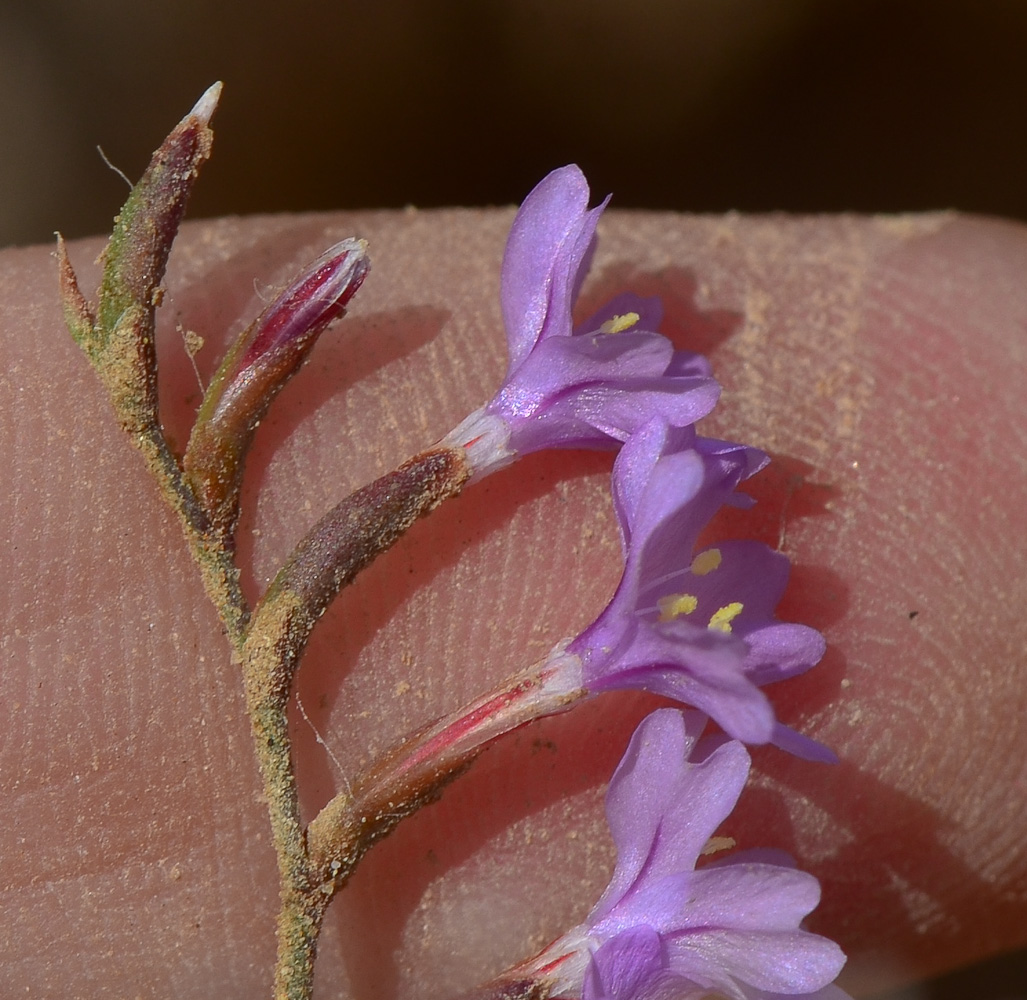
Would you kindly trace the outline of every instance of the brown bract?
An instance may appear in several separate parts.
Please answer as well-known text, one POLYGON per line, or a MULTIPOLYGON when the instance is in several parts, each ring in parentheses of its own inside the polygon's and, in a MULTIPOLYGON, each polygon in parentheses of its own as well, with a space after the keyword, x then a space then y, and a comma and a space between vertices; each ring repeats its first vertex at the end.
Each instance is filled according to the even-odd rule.
MULTIPOLYGON (((784 846, 823 881, 824 899, 810 926, 836 937, 852 957, 845 984, 864 992, 1024 943, 1027 924, 1027 810, 1024 535, 1027 427, 1021 396, 1027 349, 1027 230, 1007 223, 943 215, 883 219, 701 218, 612 212, 605 219, 581 314, 624 288, 663 296, 674 343, 710 353, 726 393, 704 431, 768 448, 775 463, 750 484, 759 506, 723 521, 717 531, 779 544, 796 565, 781 616, 822 627, 831 646, 821 668, 769 691, 784 719, 834 746, 843 763, 826 769, 758 750, 755 781, 722 832, 742 846, 784 846)), ((267 995, 274 950, 275 872, 237 670, 180 534, 61 319, 49 247, 0 255, 0 434, 7 538, 2 579, 0 906, 5 989, 9 996, 239 998, 267 995)), ((255 598, 305 531, 342 497, 440 437, 495 390, 505 370, 497 271, 512 210, 261 218, 186 225, 170 261, 159 324, 162 412, 181 448, 201 393, 182 338, 200 334, 199 375, 208 380, 225 345, 261 309, 260 294, 342 236, 366 236, 375 267, 344 322, 325 336, 259 428, 247 474, 239 544, 246 588, 255 598)), ((309 819, 375 751, 536 659, 599 612, 620 572, 608 491, 609 455, 566 453, 531 456, 447 502, 359 578, 317 625, 298 679, 303 712, 294 712, 301 795, 309 819)), ((493 975, 583 917, 605 883, 613 857, 601 815, 603 786, 649 700, 612 694, 511 738, 485 755, 445 796, 373 849, 328 916, 317 983, 322 995, 381 1000, 439 997, 493 975)), ((83 288, 93 287, 99 240, 69 246, 83 288)))

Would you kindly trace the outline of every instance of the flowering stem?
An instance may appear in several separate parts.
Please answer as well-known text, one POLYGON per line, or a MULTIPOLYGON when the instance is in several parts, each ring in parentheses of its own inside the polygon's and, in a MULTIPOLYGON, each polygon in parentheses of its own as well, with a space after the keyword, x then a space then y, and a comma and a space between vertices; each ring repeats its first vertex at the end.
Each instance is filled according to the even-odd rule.
POLYGON ((212 524, 185 480, 164 436, 159 418, 155 340, 155 313, 162 296, 162 282, 170 252, 200 167, 209 158, 213 135, 209 123, 219 100, 221 84, 210 87, 159 147, 119 213, 112 234, 102 254, 103 271, 96 305, 89 304, 80 290, 62 238, 58 236, 57 255, 60 296, 68 329, 85 353, 107 391, 119 423, 139 449, 167 501, 179 517, 208 594, 220 614, 234 648, 239 651, 249 611, 239 585, 239 574, 230 556, 212 530, 212 524))
POLYGON ((364 567, 398 540, 414 522, 460 491, 470 475, 462 450, 436 447, 416 455, 398 468, 353 493, 326 514, 302 540, 276 576, 256 608, 248 633, 244 658, 261 675, 274 679, 275 697, 284 712, 292 677, 314 626, 338 594, 364 567))
POLYGON ((267 802, 281 881, 282 903, 278 926, 278 958, 275 975, 275 1000, 306 1000, 310 995, 316 946, 324 913, 332 895, 310 857, 300 815, 286 710, 294 673, 314 626, 334 598, 371 560, 395 542, 412 523, 461 489, 469 475, 462 451, 435 448, 424 452, 348 497, 329 512, 298 545, 254 611, 240 652, 246 699, 267 802))
POLYGON ((213 531, 204 513, 197 504, 195 496, 183 479, 181 470, 162 433, 138 435, 135 441, 169 505, 178 515, 194 560, 198 566, 205 591, 218 613, 235 652, 241 651, 250 612, 249 606, 240 586, 240 574, 230 551, 224 544, 220 535, 213 531))
POLYGON ((280 875, 281 896, 275 988, 276 1000, 309 1000, 316 944, 330 895, 314 876, 301 823, 286 710, 294 671, 314 625, 337 594, 366 564, 396 541, 416 519, 459 491, 471 475, 464 449, 435 446, 341 502, 309 533, 280 571, 253 615, 240 586, 233 537, 243 463, 256 425, 283 384, 298 369, 323 328, 340 314, 367 272, 366 247, 358 240, 343 241, 312 264, 237 342, 226 359, 200 412, 183 467, 167 442, 159 419, 155 316, 168 257, 200 166, 208 158, 213 137, 209 125, 220 91, 220 84, 211 87, 159 148, 122 209, 103 255, 103 274, 95 306, 82 295, 62 238, 57 248, 60 295, 67 325, 106 388, 119 423, 142 453, 167 502, 177 514, 206 589, 223 622, 242 676, 280 875))
POLYGON ((278 950, 274 981, 274 1000, 310 1000, 317 943, 330 897, 305 884, 300 890, 283 884, 281 906, 278 922, 278 950))
POLYGON ((579 673, 575 657, 558 650, 457 711, 431 723, 393 746, 356 777, 347 791, 336 795, 307 827, 307 842, 312 866, 333 892, 342 885, 366 851, 410 814, 439 797, 446 786, 467 769, 487 746, 502 736, 534 720, 565 711, 588 693, 576 683, 579 673))

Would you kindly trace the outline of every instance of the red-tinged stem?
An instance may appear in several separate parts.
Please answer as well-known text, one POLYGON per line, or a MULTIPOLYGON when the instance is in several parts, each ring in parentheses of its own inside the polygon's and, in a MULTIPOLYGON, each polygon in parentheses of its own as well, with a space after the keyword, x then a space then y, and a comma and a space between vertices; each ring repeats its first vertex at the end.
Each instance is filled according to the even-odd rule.
POLYGON ((310 859, 301 823, 286 710, 294 672, 316 622, 345 585, 375 557, 395 542, 417 519, 460 490, 470 474, 462 451, 437 448, 426 451, 350 496, 325 515, 296 548, 253 613, 240 654, 248 710, 265 791, 281 880, 282 902, 278 928, 279 953, 275 976, 275 1000, 309 1000, 320 923, 333 892, 310 859))
POLYGON ((342 885, 365 852, 407 816, 440 796, 445 786, 466 770, 490 743, 531 721, 565 711, 588 693, 580 685, 580 663, 576 657, 559 650, 457 711, 428 725, 386 751, 353 781, 349 789, 331 800, 307 828, 307 841, 312 865, 333 891, 342 885))
POLYGON ((578 987, 584 975, 581 958, 586 952, 579 948, 573 932, 553 942, 534 957, 509 968, 493 979, 460 996, 458 1000, 548 1000, 551 996, 565 997, 573 994, 567 992, 567 987, 578 987))

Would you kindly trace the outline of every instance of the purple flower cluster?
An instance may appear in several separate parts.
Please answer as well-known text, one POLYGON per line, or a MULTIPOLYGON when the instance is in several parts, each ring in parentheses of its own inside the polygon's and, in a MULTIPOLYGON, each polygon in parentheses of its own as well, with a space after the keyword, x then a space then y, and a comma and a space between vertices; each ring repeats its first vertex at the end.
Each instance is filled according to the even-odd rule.
POLYGON ((699 533, 722 505, 746 506, 751 501, 735 487, 766 464, 767 456, 755 448, 698 437, 693 424, 714 407, 720 390, 702 356, 678 350, 655 329, 661 320, 660 302, 623 293, 575 329, 571 312, 592 256, 598 219, 606 203, 589 211, 587 183, 576 165, 552 171, 526 198, 513 223, 502 264, 502 307, 510 358, 508 374, 495 396, 451 433, 444 443, 464 449, 477 479, 511 462, 518 455, 549 447, 621 448, 613 472, 613 494, 625 555, 625 574, 609 607, 583 633, 554 650, 552 677, 557 688, 596 691, 640 687, 678 700, 708 713, 731 737, 755 744, 773 743, 803 757, 831 761, 835 756, 826 748, 778 723, 760 686, 807 671, 823 656, 824 642, 813 628, 777 622, 773 613, 788 580, 788 559, 759 542, 735 541, 695 553, 699 533))
POLYGON ((667 708, 642 723, 610 784, 606 810, 619 856, 611 884, 585 922, 516 971, 541 985, 540 995, 591 1000, 651 1000, 716 995, 744 1000, 791 995, 825 999, 845 996, 831 984, 845 960, 838 946, 799 927, 819 899, 819 883, 774 852, 740 852, 695 870, 706 843, 734 806, 747 778, 750 757, 741 743, 775 744, 807 759, 834 760, 830 750, 779 723, 761 686, 811 669, 824 653, 824 640, 812 627, 779 622, 773 615, 789 576, 788 558, 755 541, 729 541, 698 550, 697 539, 719 508, 753 503, 737 487, 767 463, 767 455, 752 447, 699 437, 693 425, 713 408, 720 391, 704 358, 677 350, 657 330, 660 303, 623 294, 576 328, 571 312, 594 249, 596 225, 606 203, 588 210, 588 187, 577 166, 551 172, 528 196, 514 220, 502 266, 502 307, 511 358, 506 378, 495 396, 444 440, 463 449, 478 479, 519 456, 546 447, 618 448, 611 489, 624 552, 624 575, 609 605, 580 635, 559 644, 538 673, 562 699, 619 688, 646 689, 699 709, 686 715, 667 708), (709 717, 726 733, 705 748, 695 743, 709 717))

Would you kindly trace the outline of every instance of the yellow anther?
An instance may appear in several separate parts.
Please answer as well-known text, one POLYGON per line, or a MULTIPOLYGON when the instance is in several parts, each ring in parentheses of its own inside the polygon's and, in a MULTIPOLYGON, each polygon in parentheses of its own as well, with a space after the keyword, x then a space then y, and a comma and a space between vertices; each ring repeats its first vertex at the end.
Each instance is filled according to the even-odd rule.
POLYGON ((682 615, 690 614, 696 609, 698 602, 695 596, 688 594, 671 594, 658 599, 657 605, 660 612, 659 621, 664 622, 671 621, 682 615))
POLYGON ((713 836, 707 842, 700 852, 700 856, 708 856, 717 853, 721 851, 730 849, 736 846, 736 842, 734 838, 726 836, 713 836))
POLYGON ((720 550, 716 548, 712 548, 701 553, 694 558, 690 568, 691 573, 698 576, 704 576, 718 568, 722 561, 722 555, 720 550))
POLYGON ((708 627, 728 633, 732 631, 731 622, 743 609, 743 604, 739 602, 732 602, 718 609, 710 619, 708 627))
POLYGON ((630 312, 622 315, 616 315, 602 324, 599 329, 599 333, 612 334, 623 332, 629 329, 638 323, 640 319, 640 315, 634 312, 630 312))

